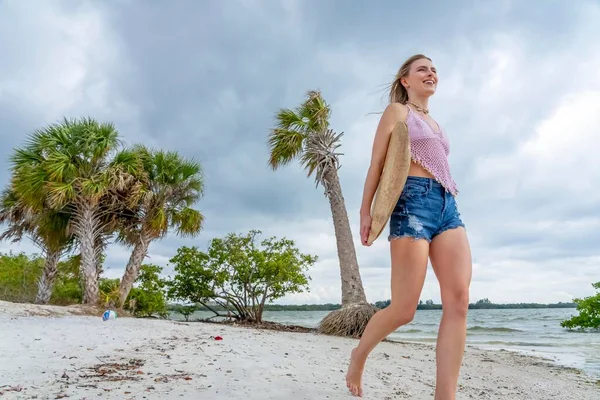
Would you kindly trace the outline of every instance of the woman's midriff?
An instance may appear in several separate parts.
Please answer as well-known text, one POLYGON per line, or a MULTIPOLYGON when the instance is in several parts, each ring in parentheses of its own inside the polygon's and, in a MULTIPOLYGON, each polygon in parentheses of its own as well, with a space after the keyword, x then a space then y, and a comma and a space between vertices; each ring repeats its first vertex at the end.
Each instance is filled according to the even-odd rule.
POLYGON ((408 173, 409 177, 410 176, 429 178, 434 178, 432 174, 430 173, 419 164, 413 161, 410 166, 408 173))

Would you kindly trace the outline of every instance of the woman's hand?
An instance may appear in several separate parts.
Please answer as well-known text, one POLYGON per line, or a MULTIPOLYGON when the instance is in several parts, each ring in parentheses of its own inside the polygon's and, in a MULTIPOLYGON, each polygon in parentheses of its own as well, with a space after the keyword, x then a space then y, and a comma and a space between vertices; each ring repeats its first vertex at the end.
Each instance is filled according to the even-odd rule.
POLYGON ((360 233, 362 245, 367 246, 371 246, 367 242, 370 233, 371 227, 371 218, 370 214, 361 214, 360 219, 360 233))

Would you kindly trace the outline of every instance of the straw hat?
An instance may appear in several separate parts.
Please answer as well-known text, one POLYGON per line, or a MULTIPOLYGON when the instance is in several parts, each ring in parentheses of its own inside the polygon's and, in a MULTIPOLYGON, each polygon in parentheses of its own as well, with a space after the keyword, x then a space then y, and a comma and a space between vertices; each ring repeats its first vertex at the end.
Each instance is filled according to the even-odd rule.
POLYGON ((408 128, 404 121, 399 121, 391 132, 383 168, 371 208, 371 229, 367 240, 368 244, 373 243, 381 233, 386 225, 394 209, 401 194, 408 176, 411 161, 410 142, 408 128))

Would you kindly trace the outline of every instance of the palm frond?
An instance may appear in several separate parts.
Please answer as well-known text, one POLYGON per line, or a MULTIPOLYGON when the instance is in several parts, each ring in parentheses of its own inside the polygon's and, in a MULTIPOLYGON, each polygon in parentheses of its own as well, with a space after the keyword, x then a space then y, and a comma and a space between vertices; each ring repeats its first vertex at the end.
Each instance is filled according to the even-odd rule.
POLYGON ((131 151, 137 154, 144 172, 144 179, 137 181, 138 187, 137 202, 131 202, 128 206, 130 210, 137 210, 132 214, 132 219, 128 221, 119 234, 119 240, 126 243, 135 243, 135 235, 141 235, 143 231, 146 237, 157 238, 164 236, 170 228, 174 228, 178 234, 187 235, 193 233, 198 224, 196 214, 192 213, 190 207, 203 195, 204 183, 201 165, 196 161, 181 157, 177 152, 158 150, 153 150, 141 145, 134 145, 131 151), (179 210, 190 209, 184 213, 179 210), (187 221, 186 216, 192 219, 187 221))
POLYGON ((75 245, 75 241, 73 236, 70 232, 69 228, 71 220, 71 213, 63 211, 58 211, 48 210, 41 214, 37 223, 36 233, 43 243, 45 248, 52 251, 57 251, 64 253, 71 251, 75 245))
POLYGON ((45 205, 45 196, 47 177, 46 173, 41 167, 32 165, 33 166, 24 166, 20 167, 19 171, 14 173, 11 182, 11 190, 18 194, 19 199, 27 204, 28 206, 37 210, 43 209, 45 205))
POLYGON ((0 236, 0 240, 6 240, 10 239, 14 242, 20 241, 25 233, 32 230, 32 219, 29 211, 25 208, 23 203, 19 199, 14 191, 8 188, 3 191, 0 201, 0 224, 4 224, 8 226, 0 236))
POLYGON ((0 223, 4 223, 9 226, 0 236, 0 240, 12 239, 13 242, 19 241, 26 235, 44 252, 56 252, 63 253, 69 251, 73 243, 73 239, 68 231, 68 227, 70 220, 70 213, 62 211, 56 211, 46 208, 35 210, 26 202, 12 189, 9 188, 4 190, 0 204, 0 223))
POLYGON ((10 158, 11 168, 13 172, 18 170, 27 166, 27 167, 41 163, 44 160, 41 153, 30 148, 16 148, 10 158))
POLYGON ((277 128, 287 131, 293 131, 301 133, 306 133, 308 125, 310 121, 304 118, 307 115, 302 115, 300 110, 295 111, 286 108, 282 108, 276 113, 277 128))
POLYGON ((323 131, 329 128, 329 120, 331 112, 330 108, 322 96, 321 92, 317 90, 312 90, 307 92, 307 100, 301 104, 298 109, 298 113, 308 124, 307 129, 313 132, 323 131))
MULTIPOLYGON (((311 90, 306 93, 306 99, 294 110, 283 108, 278 111, 276 115, 276 127, 271 130, 268 138, 269 154, 270 152, 269 164, 273 170, 287 164, 296 159, 304 160, 308 157, 307 154, 306 142, 311 136, 327 130, 329 126, 330 108, 318 90, 311 90)), ((314 168, 309 168, 310 174, 314 168)))
POLYGON ((57 151, 52 151, 47 156, 43 163, 43 167, 48 176, 47 179, 58 182, 63 182, 69 179, 76 171, 76 166, 72 164, 70 155, 68 153, 57 151))
POLYGON ((132 150, 126 149, 118 152, 111 161, 108 166, 112 169, 118 169, 118 170, 131 175, 135 177, 141 176, 143 172, 143 167, 142 160, 139 154, 132 150))
POLYGON ((274 170, 289 163, 300 156, 303 149, 303 145, 306 135, 301 132, 293 130, 286 130, 282 128, 274 128, 268 138, 269 151, 270 155, 269 162, 270 167, 274 170))
POLYGON ((54 182, 50 182, 46 185, 48 206, 54 209, 59 209, 64 207, 71 202, 75 200, 76 195, 75 191, 75 187, 70 183, 54 182))
POLYGON ((184 237, 193 237, 197 235, 202 229, 204 221, 204 215, 200 211, 187 207, 181 210, 180 210, 174 214, 172 219, 173 223, 172 225, 175 227, 178 235, 184 237))
POLYGON ((341 145, 340 139, 343 135, 343 133, 336 134, 333 130, 329 129, 328 130, 317 132, 309 136, 306 142, 306 148, 302 158, 302 163, 307 171, 307 176, 311 176, 315 172, 315 185, 322 184, 328 193, 329 188, 329 183, 326 178, 328 172, 339 168, 339 156, 343 154, 336 151, 341 145))

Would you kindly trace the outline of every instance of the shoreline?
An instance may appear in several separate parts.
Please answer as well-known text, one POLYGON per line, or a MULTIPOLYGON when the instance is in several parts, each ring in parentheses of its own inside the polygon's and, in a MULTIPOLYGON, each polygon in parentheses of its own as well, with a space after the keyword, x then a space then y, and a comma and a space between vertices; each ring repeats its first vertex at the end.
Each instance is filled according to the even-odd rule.
MULTIPOLYGON (((478 310, 469 314, 467 338, 466 346, 472 346, 478 349, 496 351, 510 351, 515 353, 541 357, 557 365, 575 369, 595 380, 600 379, 600 345, 594 332, 567 331, 558 327, 559 321, 570 316, 560 312, 535 312, 531 315, 525 315, 531 311, 527 310, 504 316, 504 310, 499 310, 501 314, 496 315, 497 310, 478 310), (528 317, 533 319, 521 326, 519 321, 526 321, 528 317)), ((429 311, 418 311, 412 324, 393 332, 388 336, 387 340, 410 343, 436 344, 440 315, 429 316, 429 311), (438 326, 432 327, 432 323, 438 326)), ((325 312, 307 312, 307 318, 302 311, 292 313, 272 311, 264 314, 267 320, 282 324, 290 324, 309 329, 316 329, 320 320, 325 316, 325 312)), ((195 322, 208 317, 209 313, 193 314, 190 320, 195 322)), ((170 313, 169 318, 175 320, 183 320, 177 313, 170 313)), ((210 319, 211 324, 221 319, 210 319)))
MULTIPOLYGON (((521 356, 530 357, 537 359, 541 362, 546 362, 548 367, 563 369, 588 378, 593 382, 596 378, 600 386, 600 377, 593 376, 587 373, 584 369, 570 366, 542 354, 532 354, 531 350, 511 348, 507 349, 501 348, 499 349, 478 344, 472 344, 466 343, 466 349, 473 349, 477 351, 486 351, 494 353, 499 352, 506 352, 521 356)), ((261 325, 257 326, 255 325, 236 322, 228 322, 205 320, 200 319, 187 321, 182 321, 171 319, 166 320, 177 322, 183 322, 189 324, 211 324, 237 327, 246 329, 271 330, 278 332, 297 332, 302 333, 317 334, 317 329, 298 325, 290 325, 266 321, 261 325)), ((385 338, 382 342, 394 343, 409 346, 414 346, 423 345, 432 349, 435 349, 435 343, 385 338)))
MULTIPOLYGON (((290 332, 226 324, 121 317, 103 322, 101 317, 73 314, 70 308, 24 305, 0 302, 0 323, 4 336, 0 344, 0 394, 1 398, 67 398, 151 399, 207 398, 214 399, 350 399, 344 379, 351 348, 356 345, 356 339, 325 336, 310 332, 290 332), (31 315, 40 309, 46 310, 45 316, 31 315)), ((570 367, 554 365, 554 361, 509 351, 484 350, 468 345, 465 354, 457 399, 483 399, 540 400, 555 399, 576 400, 597 399, 600 383, 570 367)), ((435 382, 435 347, 431 344, 386 340, 375 349, 367 362, 364 378, 364 399, 432 399, 435 382)))

